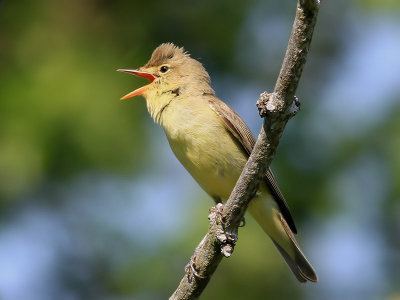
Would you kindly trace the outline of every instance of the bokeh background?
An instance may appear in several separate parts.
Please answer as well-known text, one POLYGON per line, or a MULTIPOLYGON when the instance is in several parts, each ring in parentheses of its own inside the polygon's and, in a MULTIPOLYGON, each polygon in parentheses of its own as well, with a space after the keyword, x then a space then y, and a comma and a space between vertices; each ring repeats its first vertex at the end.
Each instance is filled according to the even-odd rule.
MULTIPOLYGON (((115 72, 116 68, 133 68, 144 65, 157 45, 168 40, 184 47, 207 67, 217 94, 241 115, 256 135, 261 124, 255 104, 260 93, 273 88, 285 50, 295 11, 295 1, 246 1, 210 0, 201 1, 49 0, 2 0, 0 8, 0 300, 165 299, 173 292, 194 249, 208 229, 207 212, 213 202, 198 186, 173 156, 161 128, 153 123, 147 112, 143 97, 121 102, 120 97, 144 84, 146 80, 115 72)), ((319 284, 298 284, 269 240, 249 216, 232 258, 223 260, 201 299, 400 299, 400 80, 400 2, 393 0, 345 1, 323 1, 309 56, 297 94, 302 103, 302 111, 290 121, 272 166, 297 220, 300 242, 319 275, 319 284)))

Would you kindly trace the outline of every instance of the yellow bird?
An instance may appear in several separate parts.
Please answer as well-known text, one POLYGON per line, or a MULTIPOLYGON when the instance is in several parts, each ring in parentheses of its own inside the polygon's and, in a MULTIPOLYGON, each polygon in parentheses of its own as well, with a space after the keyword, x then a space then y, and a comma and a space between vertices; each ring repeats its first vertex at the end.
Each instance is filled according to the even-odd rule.
MULTIPOLYGON (((145 96, 148 111, 154 120, 163 127, 172 150, 178 159, 203 189, 217 202, 226 201, 229 197, 255 144, 255 139, 245 123, 230 107, 216 97, 214 91, 211 87, 209 75, 200 62, 190 57, 187 52, 171 43, 164 43, 155 49, 150 59, 145 66, 138 69, 123 69, 117 70, 149 79, 151 83, 139 88, 120 99, 125 99, 139 95, 145 96)), ((269 236, 296 277, 300 282, 317 281, 317 275, 301 250, 293 234, 297 232, 295 225, 287 204, 270 169, 269 168, 264 181, 261 185, 255 198, 251 200, 248 209, 251 214, 269 236)))

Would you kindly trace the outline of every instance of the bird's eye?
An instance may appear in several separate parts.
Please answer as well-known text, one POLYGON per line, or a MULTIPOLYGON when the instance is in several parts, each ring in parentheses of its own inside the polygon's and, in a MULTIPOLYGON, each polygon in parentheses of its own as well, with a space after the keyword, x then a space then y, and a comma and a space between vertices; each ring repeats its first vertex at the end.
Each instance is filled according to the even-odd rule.
POLYGON ((164 66, 166 65, 162 66, 161 65, 160 71, 163 73, 167 72, 169 70, 168 66, 164 66))

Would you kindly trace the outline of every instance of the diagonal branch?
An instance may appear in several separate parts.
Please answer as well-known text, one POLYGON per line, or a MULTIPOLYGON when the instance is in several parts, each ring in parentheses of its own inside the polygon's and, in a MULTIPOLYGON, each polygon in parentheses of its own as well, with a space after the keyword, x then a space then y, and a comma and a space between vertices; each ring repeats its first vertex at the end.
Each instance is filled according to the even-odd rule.
POLYGON ((319 0, 300 0, 297 6, 296 14, 283 63, 273 93, 269 94, 265 92, 261 94, 257 104, 260 114, 264 118, 264 122, 253 150, 234 189, 225 205, 220 204, 213 208, 209 217, 210 221, 210 227, 208 232, 196 249, 186 270, 186 274, 173 294, 169 299, 195 299, 199 297, 219 264, 223 256, 230 256, 237 238, 238 227, 250 201, 254 196, 275 154, 287 122, 300 108, 295 94, 306 60, 319 8, 319 0))

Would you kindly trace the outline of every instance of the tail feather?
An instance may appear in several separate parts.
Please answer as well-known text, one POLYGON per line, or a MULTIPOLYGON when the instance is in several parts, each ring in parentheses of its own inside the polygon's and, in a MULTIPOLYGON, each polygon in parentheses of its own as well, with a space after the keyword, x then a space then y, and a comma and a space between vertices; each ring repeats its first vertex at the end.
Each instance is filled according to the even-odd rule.
POLYGON ((281 222, 283 227, 293 244, 295 253, 293 258, 278 244, 273 240, 274 243, 277 248, 287 264, 290 268, 296 277, 300 282, 307 282, 305 281, 317 282, 318 278, 313 268, 305 256, 302 252, 293 234, 285 220, 281 214, 279 214, 279 218, 281 222))
POLYGON ((295 262, 294 262, 285 250, 277 243, 273 240, 272 240, 274 244, 279 251, 281 255, 284 259, 286 263, 289 267, 299 282, 305 283, 308 280, 302 273, 295 262))
POLYGON ((314 282, 318 281, 315 271, 302 252, 298 243, 291 229, 280 211, 276 203, 271 196, 267 197, 260 195, 251 201, 248 209, 251 214, 270 237, 287 264, 299 282, 305 282, 309 281, 314 282))

